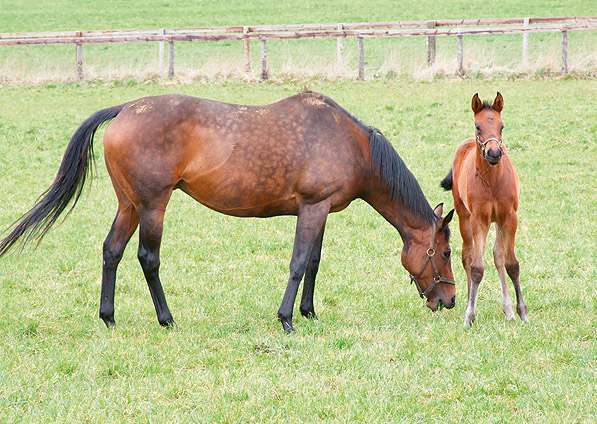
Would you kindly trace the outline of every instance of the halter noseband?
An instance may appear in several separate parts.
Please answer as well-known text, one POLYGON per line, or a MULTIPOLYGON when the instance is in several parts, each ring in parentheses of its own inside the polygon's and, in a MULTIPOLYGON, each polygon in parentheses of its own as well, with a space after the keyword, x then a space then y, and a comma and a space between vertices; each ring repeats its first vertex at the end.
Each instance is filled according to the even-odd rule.
POLYGON ((428 248, 426 253, 427 255, 425 262, 421 270, 417 276, 410 274, 411 284, 414 283, 418 291, 421 298, 422 298, 432 291, 435 286, 439 283, 445 283, 454 285, 456 284, 455 280, 440 276, 438 272, 435 257, 434 240, 435 230, 436 226, 433 224, 431 235, 430 247, 428 248), (422 275, 426 268, 430 261, 432 266, 433 272, 433 281, 426 290, 423 291, 418 280, 422 275))
POLYGON ((493 137, 489 138, 482 142, 481 139, 480 134, 477 134, 477 137, 476 137, 478 145, 482 153, 484 158, 486 158, 485 148, 487 143, 490 141, 496 141, 498 144, 500 152, 501 151, 503 151, 503 142, 493 137))

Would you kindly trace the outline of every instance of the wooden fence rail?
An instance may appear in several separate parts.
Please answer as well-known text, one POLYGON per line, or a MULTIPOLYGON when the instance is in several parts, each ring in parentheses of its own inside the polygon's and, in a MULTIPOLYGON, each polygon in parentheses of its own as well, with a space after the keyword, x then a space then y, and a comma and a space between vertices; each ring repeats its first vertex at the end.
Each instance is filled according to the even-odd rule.
POLYGON ((435 36, 458 36, 458 74, 463 77, 463 35, 509 34, 523 34, 523 44, 522 48, 523 64, 526 64, 528 51, 528 33, 560 32, 562 36, 562 73, 568 73, 567 53, 569 48, 567 35, 569 31, 597 30, 597 16, 581 17, 447 20, 400 22, 279 25, 244 26, 141 30, 68 31, 62 32, 30 33, 0 33, 0 46, 70 44, 76 44, 76 61, 78 78, 83 80, 83 44, 106 43, 159 42, 160 70, 163 66, 164 44, 168 41, 168 78, 174 78, 174 42, 190 41, 242 40, 244 45, 245 71, 250 73, 250 40, 261 40, 262 79, 268 79, 267 60, 267 40, 276 40, 314 38, 337 38, 337 63, 342 63, 342 39, 349 37, 358 39, 359 79, 364 79, 364 38, 377 37, 402 37, 423 36, 427 37, 427 62, 430 67, 435 60, 436 54, 435 36))

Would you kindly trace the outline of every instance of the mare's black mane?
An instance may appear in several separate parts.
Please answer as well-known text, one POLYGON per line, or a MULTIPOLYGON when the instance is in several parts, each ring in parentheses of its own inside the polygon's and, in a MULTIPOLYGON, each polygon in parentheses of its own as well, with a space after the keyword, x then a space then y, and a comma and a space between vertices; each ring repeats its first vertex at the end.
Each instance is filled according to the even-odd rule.
POLYGON ((371 159, 371 163, 381 179, 387 186, 390 191, 392 200, 398 201, 408 210, 414 214, 423 218, 427 223, 432 224, 437 222, 438 218, 429 204, 418 182, 408 168, 392 145, 379 129, 365 124, 334 101, 326 97, 325 99, 332 105, 340 110, 344 113, 360 128, 369 136, 371 159))

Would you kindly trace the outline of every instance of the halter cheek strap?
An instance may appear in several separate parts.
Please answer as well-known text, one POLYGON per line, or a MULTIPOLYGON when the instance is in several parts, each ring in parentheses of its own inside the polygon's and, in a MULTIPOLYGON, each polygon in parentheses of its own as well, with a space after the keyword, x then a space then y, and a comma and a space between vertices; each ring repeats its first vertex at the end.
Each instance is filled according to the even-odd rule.
POLYGON ((432 291, 438 283, 445 283, 454 285, 456 284, 455 280, 440 276, 438 272, 435 257, 435 250, 433 247, 434 243, 435 223, 432 228, 432 233, 430 246, 427 250, 427 256, 425 260, 424 264, 421 270, 417 276, 410 274, 411 284, 414 283, 418 291, 421 298, 422 298, 432 291), (418 280, 422 275, 426 268, 429 263, 431 263, 433 272, 433 282, 423 291, 418 280))

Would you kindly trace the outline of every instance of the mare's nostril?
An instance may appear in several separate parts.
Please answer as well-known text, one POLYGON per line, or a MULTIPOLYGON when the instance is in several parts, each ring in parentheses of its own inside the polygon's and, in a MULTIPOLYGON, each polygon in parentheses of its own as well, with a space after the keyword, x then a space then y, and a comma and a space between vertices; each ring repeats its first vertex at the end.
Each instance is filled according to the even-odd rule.
POLYGON ((454 295, 451 299, 451 305, 455 305, 456 303, 456 295, 454 295))

